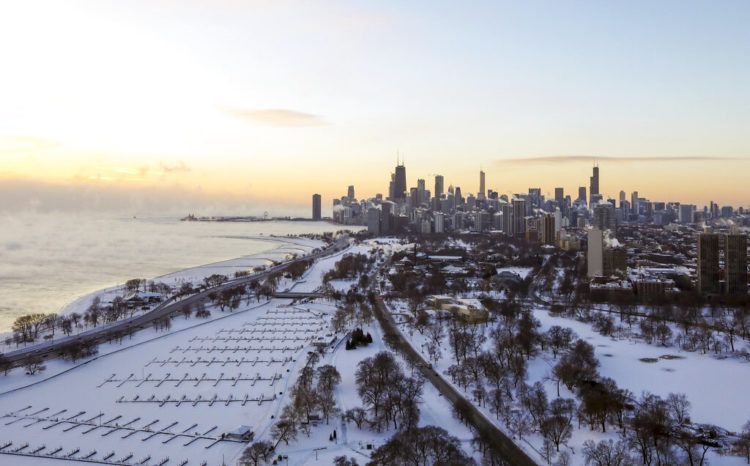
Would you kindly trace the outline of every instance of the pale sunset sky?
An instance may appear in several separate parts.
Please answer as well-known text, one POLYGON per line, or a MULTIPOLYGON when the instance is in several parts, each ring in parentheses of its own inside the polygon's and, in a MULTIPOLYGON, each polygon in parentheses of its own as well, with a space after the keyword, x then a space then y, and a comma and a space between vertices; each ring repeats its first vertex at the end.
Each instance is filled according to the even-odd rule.
POLYGON ((653 199, 750 206, 750 1, 456 1, 115 0, 10 1, 0 6, 0 205, 23 207, 75 208, 82 197, 53 194, 81 190, 103 201, 91 205, 97 208, 123 207, 106 199, 144 195, 217 206, 250 206, 256 210, 295 209, 307 213, 312 192, 322 193, 326 207, 352 183, 360 197, 385 191, 398 151, 405 157, 409 185, 438 173, 465 192, 476 192, 480 167, 487 171, 487 186, 503 193, 524 192, 532 185, 549 194, 559 185, 572 195, 579 185, 587 185, 593 161, 600 161, 603 194, 616 197, 621 189, 653 199))

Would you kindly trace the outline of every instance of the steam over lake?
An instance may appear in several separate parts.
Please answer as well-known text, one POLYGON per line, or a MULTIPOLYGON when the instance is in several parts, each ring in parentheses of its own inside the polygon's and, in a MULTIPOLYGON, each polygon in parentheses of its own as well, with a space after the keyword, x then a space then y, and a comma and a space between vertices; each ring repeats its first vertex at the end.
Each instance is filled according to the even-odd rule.
POLYGON ((117 218, 94 214, 25 213, 21 214, 0 214, 0 332, 9 330, 14 319, 22 314, 56 312, 67 303, 84 294, 134 278, 150 278, 194 266, 272 250, 278 246, 279 242, 241 237, 314 233, 339 230, 338 226, 323 222, 285 222, 281 221, 245 223, 219 222, 182 222, 175 218, 117 218))

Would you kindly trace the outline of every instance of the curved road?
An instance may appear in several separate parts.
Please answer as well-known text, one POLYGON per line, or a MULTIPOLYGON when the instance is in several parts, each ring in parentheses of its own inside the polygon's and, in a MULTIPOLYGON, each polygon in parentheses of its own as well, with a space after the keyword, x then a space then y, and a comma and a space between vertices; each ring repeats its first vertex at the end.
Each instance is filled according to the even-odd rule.
POLYGON ((47 358, 55 357, 62 347, 75 342, 100 343, 119 333, 125 333, 146 328, 154 321, 179 312, 186 306, 191 306, 208 299, 209 294, 252 282, 268 278, 271 274, 284 270, 291 265, 302 261, 315 260, 340 252, 348 247, 350 243, 348 236, 343 236, 334 243, 314 253, 285 262, 262 271, 248 276, 230 280, 220 285, 205 290, 180 300, 173 297, 161 303, 154 309, 148 313, 121 320, 108 325, 94 328, 81 333, 56 340, 37 344, 6 353, 2 355, 15 366, 22 365, 25 359, 31 357, 47 358))
POLYGON ((382 298, 378 295, 374 309, 374 314, 381 326, 385 337, 396 344, 399 350, 407 360, 422 373, 426 380, 430 381, 440 393, 455 406, 459 406, 466 414, 466 421, 489 443, 489 447, 509 464, 515 466, 534 466, 538 465, 532 459, 486 417, 470 402, 465 399, 456 389, 443 379, 411 345, 398 328, 382 298))

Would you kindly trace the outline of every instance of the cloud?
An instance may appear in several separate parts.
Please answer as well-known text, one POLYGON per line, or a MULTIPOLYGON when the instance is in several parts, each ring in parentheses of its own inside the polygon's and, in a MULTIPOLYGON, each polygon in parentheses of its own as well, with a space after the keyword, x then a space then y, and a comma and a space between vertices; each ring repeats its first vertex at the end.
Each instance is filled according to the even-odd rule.
POLYGON ((191 171, 191 167, 186 164, 185 162, 181 160, 173 164, 169 164, 164 162, 160 162, 159 165, 163 173, 167 174, 180 173, 186 173, 191 171))
POLYGON ((494 162, 499 165, 520 164, 555 164, 607 162, 620 163, 641 163, 664 162, 685 162, 708 161, 719 161, 740 160, 734 157, 714 156, 605 156, 583 155, 560 155, 558 156, 549 156, 515 157, 498 159, 494 162))
POLYGON ((320 126, 326 124, 324 120, 318 115, 287 109, 222 109, 225 113, 231 116, 258 124, 280 127, 289 127, 320 126))

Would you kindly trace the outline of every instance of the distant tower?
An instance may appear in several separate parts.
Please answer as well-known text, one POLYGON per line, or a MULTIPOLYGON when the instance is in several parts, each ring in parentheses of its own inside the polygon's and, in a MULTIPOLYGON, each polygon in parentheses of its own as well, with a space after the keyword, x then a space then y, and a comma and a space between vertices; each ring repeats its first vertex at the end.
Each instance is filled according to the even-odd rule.
POLYGON ((352 185, 348 186, 347 197, 351 200, 355 199, 355 187, 352 185))
POLYGON ((592 176, 590 178, 590 185, 589 192, 590 200, 589 202, 590 204, 595 201, 600 193, 599 190, 599 169, 598 165, 594 165, 593 170, 592 176))
POLYGON ((404 203, 406 199, 407 188, 406 177, 406 171, 405 167, 403 163, 399 163, 395 168, 395 173, 393 183, 393 201, 400 203, 404 203))
POLYGON ((564 188, 562 187, 556 187, 555 190, 555 201, 557 205, 561 208, 563 207, 564 203, 565 196, 564 195, 564 188))
POLYGON ((426 183, 424 179, 418 179, 417 182, 417 206, 421 205, 423 203, 427 202, 426 195, 426 183))
POLYGON ((485 198, 486 194, 485 177, 485 172, 482 170, 480 170, 479 194, 478 198, 485 198))
POLYGON ((321 220, 322 216, 321 215, 321 195, 316 193, 312 197, 312 220, 321 220))
POLYGON ((584 186, 582 186, 578 188, 578 198, 577 200, 586 202, 587 196, 586 191, 586 187, 584 186))
POLYGON ((435 178, 435 187, 434 191, 435 191, 434 195, 437 199, 441 198, 444 192, 444 177, 441 175, 436 175, 435 178))

